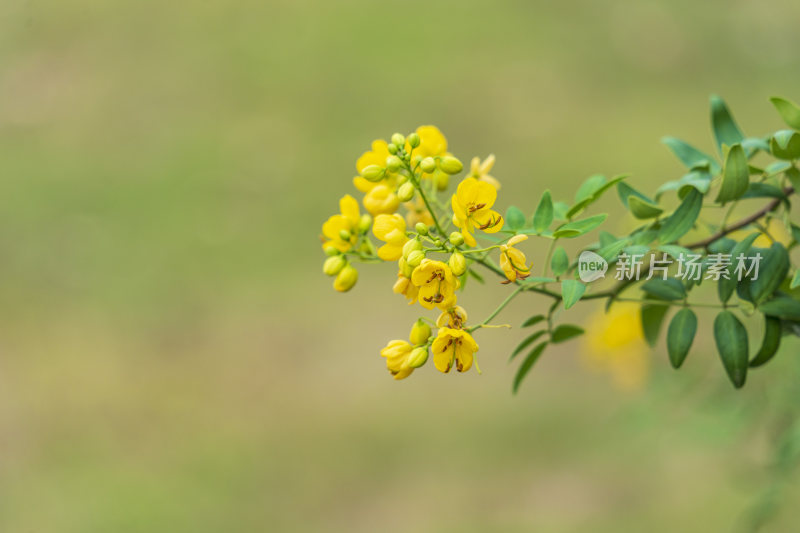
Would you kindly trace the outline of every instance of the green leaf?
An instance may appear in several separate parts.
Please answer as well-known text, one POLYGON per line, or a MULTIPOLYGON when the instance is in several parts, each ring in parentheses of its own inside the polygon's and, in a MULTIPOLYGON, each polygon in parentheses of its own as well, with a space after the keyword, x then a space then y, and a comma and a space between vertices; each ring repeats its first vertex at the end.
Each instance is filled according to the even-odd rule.
POLYGON ((566 252, 563 247, 559 246, 555 250, 552 257, 550 266, 553 273, 556 277, 561 276, 568 269, 569 265, 569 260, 566 252))
POLYGON ((736 388, 740 388, 744 385, 749 361, 749 353, 747 331, 738 318, 729 311, 725 310, 720 312, 717 316, 714 323, 714 335, 718 351, 728 376, 736 388))
POLYGON ((564 280, 561 284, 564 309, 568 309, 574 305, 583 295, 585 293, 586 287, 583 283, 575 280, 564 280))
POLYGON ((672 137, 663 137, 661 140, 678 158, 684 165, 690 169, 705 165, 709 166, 712 174, 718 174, 720 171, 720 167, 713 157, 700 151, 682 140, 672 137))
POLYGON ((628 198, 631 196, 635 196, 644 201, 650 203, 655 203, 649 198, 626 183, 625 182, 621 182, 617 184, 617 191, 621 201, 626 208, 629 208, 628 198))
POLYGON ((573 238, 585 234, 598 226, 607 218, 608 214, 598 214, 584 219, 560 225, 553 234, 554 237, 559 238, 573 238))
POLYGON ((790 130, 782 130, 775 133, 770 140, 770 150, 774 157, 784 160, 793 160, 800 159, 800 133, 790 130))
POLYGON ((515 349, 509 358, 509 362, 513 359, 530 345, 547 332, 546 330, 541 330, 530 335, 521 342, 515 349))
POLYGON ((578 204, 589 198, 593 197, 596 192, 606 183, 606 177, 599 174, 588 177, 581 185, 575 195, 574 203, 578 204))
POLYGON ((793 321, 800 321, 800 302, 787 296, 779 296, 779 297, 763 303, 758 306, 759 310, 766 315, 793 321))
POLYGON ((765 327, 764 336, 760 350, 748 365, 752 368, 760 366, 770 361, 777 351, 780 345, 782 332, 781 320, 773 317, 765 316, 765 327))
POLYGON ((711 174, 704 170, 693 170, 680 178, 679 180, 667 182, 658 189, 655 196, 658 201, 665 191, 678 190, 678 194, 679 198, 683 199, 691 189, 695 189, 701 193, 706 194, 710 188, 712 180, 711 174))
POLYGON ((678 209, 663 222, 659 231, 659 239, 662 244, 668 244, 673 242, 687 233, 693 226, 697 218, 702 207, 703 196, 696 190, 691 190, 684 199, 678 209))
POLYGON ((711 109, 711 117, 712 127, 719 151, 722 153, 722 145, 732 146, 743 141, 744 136, 736 124, 725 102, 718 95, 712 95, 710 99, 711 109))
POLYGON ((616 260, 622 250, 626 248, 630 243, 630 238, 624 238, 608 244, 600 248, 597 252, 603 259, 609 262, 616 260))
POLYGON ((779 243, 774 243, 763 255, 759 265, 759 271, 758 278, 750 281, 749 293, 755 304, 764 301, 777 290, 788 274, 790 266, 790 261, 787 250, 779 243))
POLYGON ((576 197, 576 203, 567 211, 566 215, 568 219, 572 218, 601 197, 603 193, 627 177, 627 175, 619 175, 604 183, 599 184, 599 180, 596 180, 588 186, 587 185, 594 177, 589 178, 582 187, 587 186, 582 195, 580 190, 576 197), (590 189, 592 193, 586 197, 585 195, 590 189), (584 196, 580 201, 577 201, 578 196, 584 196))
POLYGON ((779 97, 772 97, 770 100, 777 110, 786 124, 796 130, 800 130, 800 106, 789 100, 779 97))
POLYGON ((525 216, 523 212, 517 207, 512 205, 507 208, 505 215, 506 226, 510 229, 515 231, 520 229, 524 227, 525 223, 525 216))
POLYGON ((686 291, 684 286, 677 278, 669 278, 665 279, 653 278, 642 285, 642 290, 648 294, 663 300, 672 301, 682 299, 686 297, 686 291))
POLYGON ((682 255, 687 256, 692 253, 690 250, 684 247, 676 245, 660 245, 657 249, 661 251, 666 253, 674 259, 678 259, 682 255))
POLYGON ((768 183, 757 182, 750 183, 746 192, 741 197, 741 199, 756 198, 770 198, 785 199, 786 195, 781 188, 768 183))
POLYGON ((689 308, 684 308, 677 312, 672 319, 668 328, 667 337, 667 346, 669 358, 673 368, 677 369, 681 367, 690 349, 696 334, 698 321, 695 313, 689 308))
POLYGON ((545 342, 538 345, 529 352, 522 364, 520 366, 514 379, 512 389, 515 395, 521 383, 529 371, 536 362, 544 350, 548 343, 545 342))
POLYGON ((785 175, 790 181, 796 193, 800 193, 800 172, 797 168, 791 167, 785 171, 785 175))
POLYGON ((731 264, 728 269, 729 280, 721 276, 718 282, 718 293, 720 301, 724 303, 728 301, 732 295, 738 282, 735 272, 735 266, 737 262, 737 257, 741 254, 747 255, 753 243, 760 234, 758 231, 750 235, 743 240, 734 245, 730 252, 731 258, 731 264))
POLYGON ((599 247, 601 248, 613 243, 617 242, 618 240, 614 235, 607 231, 602 230, 598 232, 599 243, 599 247))
POLYGON ((562 221, 567 221, 567 213, 569 210, 569 205, 564 202, 554 202, 553 207, 554 215, 554 219, 562 221))
POLYGON ((771 177, 779 174, 791 168, 792 168, 792 163, 785 161, 774 161, 768 165, 764 170, 766 177, 771 177))
POLYGON ((741 145, 737 144, 732 146, 727 155, 723 172, 723 177, 722 184, 715 202, 723 203, 740 198, 748 190, 749 180, 749 171, 747 158, 741 145))
POLYGON ((578 326, 569 324, 563 324, 556 327, 551 336, 552 343, 561 343, 583 334, 584 330, 578 326))
POLYGON ((546 319, 545 315, 539 314, 540 315, 535 315, 529 318, 523 323, 521 327, 523 328, 532 326, 546 319))
POLYGON ((643 331, 646 340, 650 346, 654 346, 657 342, 660 329, 667 311, 668 311, 668 306, 660 304, 644 304, 641 308, 641 315, 643 331))
POLYGON ((790 289, 793 289, 799 286, 800 286, 800 270, 797 270, 794 275, 790 284, 790 289))
POLYGON ((543 194, 533 217, 533 227, 538 234, 549 228, 554 218, 554 209, 550 191, 546 190, 543 194))
POLYGON ((664 210, 652 203, 642 199, 634 195, 628 196, 628 206, 632 214, 639 219, 657 218, 664 210))

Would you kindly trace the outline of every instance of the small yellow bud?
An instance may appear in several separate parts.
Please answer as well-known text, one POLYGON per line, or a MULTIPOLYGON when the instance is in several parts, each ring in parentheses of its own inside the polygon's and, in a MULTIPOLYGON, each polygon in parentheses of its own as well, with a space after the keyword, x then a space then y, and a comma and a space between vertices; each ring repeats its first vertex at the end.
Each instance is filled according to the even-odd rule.
POLYGON ((337 255, 327 258, 323 266, 323 271, 326 275, 331 276, 337 275, 347 264, 347 261, 343 255, 337 255))
POLYGON ((437 188, 437 190, 442 191, 446 190, 449 184, 450 176, 446 173, 440 172, 436 173, 434 177, 437 188))
POLYGON ((407 264, 404 258, 400 258, 398 262, 400 272, 401 272, 404 277, 409 278, 411 277, 413 272, 414 268, 407 264))
POLYGON ((431 327, 421 319, 418 319, 412 327, 410 334, 410 340, 413 345, 419 345, 426 344, 431 334, 431 327))
POLYGON ((391 140, 392 144, 393 144, 399 148, 404 146, 405 142, 405 138, 402 134, 398 133, 394 133, 391 138, 391 140))
POLYGON ((427 157, 422 159, 419 165, 422 170, 427 173, 431 173, 435 171, 436 167, 436 161, 431 157, 427 157))
POLYGON ((374 182, 380 181, 384 176, 385 170, 379 166, 373 164, 365 167, 362 172, 362 176, 369 181, 374 182))
POLYGON ((344 241, 348 241, 350 240, 352 235, 351 235, 350 231, 346 229, 342 229, 341 231, 340 229, 339 235, 340 239, 344 241))
POLYGON ((334 281, 333 286, 335 290, 342 292, 347 292, 355 285, 358 279, 358 271, 353 266, 348 264, 340 271, 334 281))
POLYGON ((419 222, 415 225, 415 229, 417 233, 424 236, 424 235, 428 235, 429 230, 427 225, 421 222, 419 222))
POLYGON ((413 349, 409 357, 408 361, 410 368, 418 368, 424 365, 428 358, 428 347, 424 346, 413 349))
POLYGON ((410 182, 405 182, 398 188, 397 195, 398 199, 402 202, 407 202, 411 200, 414 196, 415 190, 414 185, 410 182))
POLYGON ((406 263, 411 267, 415 267, 419 265, 425 257, 424 251, 419 250, 414 250, 409 253, 406 259, 406 263))
POLYGON ((330 246, 324 249, 324 250, 327 256, 335 256, 340 254, 341 252, 333 246, 330 246))
POLYGON ((386 167, 388 171, 392 172, 396 172, 401 167, 402 163, 401 159, 395 155, 389 155, 386 160, 386 167))
POLYGON ((398 148, 397 146, 393 144, 389 144, 387 147, 389 153, 393 155, 397 154, 398 150, 398 148))
POLYGON ((420 139, 419 135, 415 132, 410 134, 407 138, 408 142, 412 149, 418 147, 420 143, 420 139))
POLYGON ((462 234, 460 232, 454 231, 449 235, 449 239, 450 243, 456 246, 461 246, 464 242, 464 238, 462 234))
POLYGON ((404 258, 407 258, 412 251, 424 249, 421 243, 418 239, 412 239, 404 244, 402 252, 404 258))
POLYGON ((367 213, 365 213, 360 216, 358 227, 360 233, 366 233, 371 227, 373 222, 372 217, 367 213))
POLYGON ((455 174, 459 173, 463 169, 463 165, 457 158, 450 156, 445 156, 440 159, 439 164, 440 169, 448 174, 455 174))
POLYGON ((459 252, 454 252, 449 259, 448 264, 454 276, 460 276, 466 272, 467 268, 466 258, 459 252))

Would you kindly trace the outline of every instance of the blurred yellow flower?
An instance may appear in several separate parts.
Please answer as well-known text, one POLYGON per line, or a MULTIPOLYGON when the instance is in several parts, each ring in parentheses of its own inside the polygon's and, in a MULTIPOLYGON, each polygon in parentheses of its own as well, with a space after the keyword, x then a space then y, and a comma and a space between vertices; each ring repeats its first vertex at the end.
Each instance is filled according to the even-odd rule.
POLYGON ((396 380, 403 379, 407 377, 413 372, 414 368, 410 366, 410 358, 413 348, 411 344, 405 341, 399 340, 390 340, 386 347, 381 350, 380 355, 386 358, 386 362, 387 368, 396 380))
MULTIPOLYGON (((777 242, 783 244, 786 248, 790 245, 793 239, 785 224, 780 220, 776 218, 771 218, 766 228, 766 233, 762 231, 753 243, 753 247, 764 248, 768 248, 772 245, 772 241, 769 236, 771 236, 777 242)), ((757 230, 751 228, 747 229, 738 230, 729 234, 728 237, 737 241, 742 240, 757 230)))
POLYGON ((468 332, 463 330, 444 327, 438 330, 436 339, 432 342, 432 347, 434 360, 434 364, 438 370, 444 373, 449 372, 454 363, 458 372, 464 372, 469 370, 473 363, 474 353, 478 351, 479 347, 472 337, 468 332))
POLYGON ((345 252, 351 249, 357 241, 358 231, 357 231, 360 218, 358 203, 351 195, 345 195, 339 201, 341 214, 337 214, 332 216, 323 224, 322 229, 323 234, 328 240, 323 243, 323 249, 335 248, 341 252, 345 252))
POLYGON ((363 203, 368 212, 374 216, 382 214, 391 214, 395 212, 399 206, 400 201, 391 185, 387 183, 379 183, 370 189, 366 194, 363 200, 363 203))
POLYGON ((398 278, 393 287, 393 292, 397 294, 401 294, 409 300, 409 305, 414 304, 417 300, 419 289, 412 282, 410 278, 404 276, 402 272, 398 272, 398 278))
POLYGON ((418 298, 420 305, 428 309, 437 306, 441 309, 446 310, 456 304, 455 289, 459 287, 459 282, 454 276, 448 265, 440 261, 432 260, 425 258, 413 272, 411 278, 414 285, 419 288, 418 298))
POLYGON ((395 214, 380 214, 375 217, 372 230, 375 236, 386 243, 377 250, 378 257, 386 261, 392 261, 400 259, 403 254, 403 247, 408 240, 406 233, 406 224, 405 220, 401 215, 395 214))
POLYGON ((460 228, 466 243, 470 246, 475 246, 477 242, 472 234, 476 228, 488 233, 495 233, 503 227, 503 217, 491 208, 496 200, 497 190, 491 185, 485 182, 480 182, 470 176, 461 182, 451 200, 453 212, 453 223, 460 228))
POLYGON ((494 154, 490 154, 482 163, 478 157, 475 157, 471 160, 469 177, 473 177, 479 181, 483 181, 490 184, 499 190, 501 186, 500 182, 495 178, 489 174, 495 162, 495 158, 494 154))
POLYGON ((530 274, 530 268, 526 266, 526 258, 523 252, 512 247, 518 243, 528 239, 528 235, 514 235, 507 243, 500 246, 501 255, 500 258, 500 266, 507 278, 507 282, 513 282, 517 279, 526 279, 530 274))
POLYGON ((613 304, 606 313, 602 309, 589 318, 583 342, 584 361, 589 367, 599 371, 610 373, 614 383, 622 389, 639 389, 644 385, 649 373, 649 349, 644 339, 639 304, 619 302, 613 304))
POLYGON ((434 226, 434 221, 432 216, 425 205, 421 197, 418 194, 413 201, 404 203, 404 206, 407 210, 406 219, 410 228, 421 222, 428 226, 434 226))
POLYGON ((386 167, 386 161, 390 153, 388 149, 388 144, 384 139, 379 139, 372 142, 371 146, 371 150, 364 153, 359 157, 356 163, 356 168, 359 174, 363 172, 364 168, 370 165, 376 165, 383 168, 386 167))

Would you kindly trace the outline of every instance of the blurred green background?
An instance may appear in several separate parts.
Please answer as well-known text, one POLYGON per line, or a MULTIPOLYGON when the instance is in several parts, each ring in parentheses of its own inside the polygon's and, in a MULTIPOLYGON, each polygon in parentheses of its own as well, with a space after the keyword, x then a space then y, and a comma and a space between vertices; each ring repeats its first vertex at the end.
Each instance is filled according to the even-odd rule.
MULTIPOLYGON (((774 94, 800 99, 800 3, 770 1, 428 2, 4 0, 0 10, 0 532, 434 531, 727 531, 742 525, 742 515, 771 485, 772 435, 780 424, 786 381, 798 379, 790 344, 775 363, 751 375, 743 392, 730 388, 709 341, 710 319, 701 315, 705 332, 680 374, 669 370, 663 348, 654 350, 651 381, 642 392, 623 392, 581 366, 576 343, 548 351, 515 398, 509 392, 514 369, 505 359, 523 333, 492 330, 479 333, 482 374, 442 375, 427 367, 402 383, 391 381, 377 352, 390 339, 404 336, 419 311, 391 293, 395 265, 362 268, 358 286, 345 296, 334 292, 321 272, 320 226, 351 186, 355 160, 374 139, 430 123, 440 127, 461 160, 496 153, 501 209, 512 203, 531 211, 545 187, 566 198, 588 174, 630 172, 637 187, 649 192, 682 170, 658 140, 669 133, 711 150, 706 98, 716 91, 728 101, 746 134, 763 134, 781 126, 767 99, 774 94)), ((765 531, 791 531, 797 524, 799 491, 791 489, 765 531)), ((494 283, 467 293, 461 300, 478 319, 502 298, 494 283)), ((500 318, 515 325, 544 303, 534 298, 516 301, 500 318)), ((528 258, 541 263, 545 251, 530 241, 528 258)), ((626 228, 631 221, 615 215, 608 227, 626 228)), ((603 206, 620 213, 618 200, 610 194, 603 206)))

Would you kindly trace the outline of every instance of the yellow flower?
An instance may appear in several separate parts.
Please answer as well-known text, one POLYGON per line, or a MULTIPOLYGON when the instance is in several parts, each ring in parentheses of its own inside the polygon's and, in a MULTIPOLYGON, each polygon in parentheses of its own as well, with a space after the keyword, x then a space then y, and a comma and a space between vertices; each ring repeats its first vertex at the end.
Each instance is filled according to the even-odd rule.
POLYGON ((390 215, 386 214, 380 214, 375 217, 373 227, 373 232, 376 237, 386 243, 377 250, 378 257, 386 261, 392 261, 400 259, 403 254, 403 247, 408 240, 406 233, 406 224, 404 219, 401 215, 395 214, 390 215))
POLYGON ((421 222, 428 226, 434 226, 434 221, 432 216, 425 205, 421 197, 418 194, 413 201, 405 203, 404 205, 407 210, 406 219, 410 228, 421 222))
POLYGON ((500 266, 506 276, 508 281, 503 283, 514 282, 517 278, 524 279, 530 275, 530 268, 526 266, 526 258, 523 252, 512 247, 516 244, 528 239, 528 235, 514 235, 507 243, 500 246, 501 255, 500 260, 500 266))
POLYGON ((440 328, 444 328, 461 329, 466 322, 468 317, 464 308, 457 305, 440 314, 436 322, 436 326, 440 328))
POLYGON ((453 220, 454 224, 460 228, 466 243, 470 246, 476 246, 476 240, 472 234, 475 228, 479 229, 488 233, 494 233, 500 230, 503 225, 502 216, 491 208, 496 200, 497 190, 491 185, 485 182, 480 182, 469 176, 461 182, 452 198, 453 220))
POLYGON ((323 249, 334 248, 344 253, 349 250, 356 244, 358 233, 358 226, 360 218, 358 203, 351 195, 346 195, 340 199, 340 208, 341 214, 331 216, 322 226, 322 231, 324 235, 328 240, 323 243, 323 249), (343 239, 343 234, 350 237, 347 239, 343 239))
POLYGON ((407 377, 413 372, 414 368, 410 366, 410 358, 413 348, 411 344, 405 341, 399 340, 391 340, 386 347, 381 350, 380 355, 386 358, 386 362, 387 368, 396 380, 403 379, 407 377))
POLYGON ((420 145, 412 150, 407 140, 406 142, 405 149, 407 153, 411 153, 415 156, 428 157, 444 156, 447 151, 447 140, 437 127, 430 125, 417 127, 416 133, 420 136, 420 145))
POLYGON ((434 363, 437 369, 444 373, 449 372, 454 363, 458 372, 464 372, 469 370, 473 363, 474 353, 478 351, 479 347, 470 334, 466 330, 447 328, 438 329, 437 337, 432 344, 434 363))
POLYGON ((459 281, 454 276, 448 265, 444 262, 427 259, 423 259, 419 266, 413 272, 411 278, 414 285, 419 288, 418 298, 420 305, 428 309, 437 306, 441 309, 446 310, 455 305, 456 301, 455 289, 459 287, 459 281))
POLYGON ((482 163, 478 157, 475 157, 471 160, 469 177, 473 177, 479 181, 487 182, 499 190, 501 187, 500 182, 489 174, 495 162, 495 158, 494 154, 490 154, 482 163))
POLYGON ((353 288, 358 279, 358 271, 353 266, 348 264, 337 274, 333 284, 334 289, 340 292, 346 292, 353 288))
POLYGON ((393 287, 393 292, 397 294, 401 294, 409 300, 409 305, 414 304, 417 300, 419 289, 412 283, 411 279, 403 275, 401 271, 398 274, 398 278, 393 287))
POLYGON ((649 350, 644 339, 639 305, 629 303, 614 303, 607 312, 600 311, 590 318, 583 341, 584 362, 589 366, 598 370, 610 373, 615 384, 624 389, 640 389, 644 383, 649 371, 649 350))
POLYGON ((379 183, 370 189, 366 194, 363 200, 364 207, 374 216, 382 214, 391 214, 395 212, 399 206, 400 201, 392 187, 386 183, 379 183))

